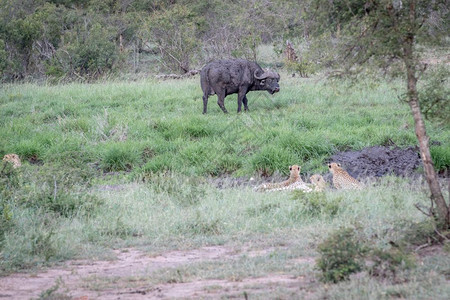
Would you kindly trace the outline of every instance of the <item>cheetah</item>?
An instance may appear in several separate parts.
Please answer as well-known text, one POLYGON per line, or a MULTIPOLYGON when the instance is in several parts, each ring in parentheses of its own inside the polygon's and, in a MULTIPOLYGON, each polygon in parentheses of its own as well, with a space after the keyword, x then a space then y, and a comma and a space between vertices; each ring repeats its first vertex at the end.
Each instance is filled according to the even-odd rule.
POLYGON ((326 188, 327 184, 323 177, 322 176, 318 174, 315 174, 310 177, 311 184, 312 183, 314 186, 314 191, 319 192, 323 192, 326 188))
POLYGON ((328 165, 329 169, 333 176, 333 184, 336 189, 361 189, 362 187, 361 183, 357 180, 351 176, 343 169, 339 163, 335 163, 333 162, 329 164, 328 165))
POLYGON ((21 161, 18 155, 16 154, 5 154, 3 158, 3 162, 7 162, 12 164, 13 166, 13 168, 17 168, 21 166, 21 161))
POLYGON ((289 167, 290 173, 290 178, 287 180, 280 183, 269 183, 263 184, 255 188, 256 191, 272 191, 291 190, 295 190, 300 189, 306 192, 310 192, 313 190, 301 179, 300 174, 301 167, 297 165, 293 165, 289 167))

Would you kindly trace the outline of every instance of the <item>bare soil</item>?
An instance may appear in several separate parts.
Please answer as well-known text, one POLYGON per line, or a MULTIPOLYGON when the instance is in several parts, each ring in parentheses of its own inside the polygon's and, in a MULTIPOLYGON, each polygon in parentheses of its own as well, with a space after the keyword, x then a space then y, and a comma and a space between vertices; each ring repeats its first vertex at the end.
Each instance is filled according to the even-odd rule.
MULTIPOLYGON (((117 259, 110 261, 68 261, 61 267, 51 268, 34 273, 17 273, 0 279, 0 298, 17 299, 31 299, 46 295, 55 299, 148 299, 201 298, 244 297, 244 293, 258 294, 280 288, 294 291, 304 286, 307 279, 294 277, 282 274, 267 274, 263 277, 232 280, 218 279, 208 279, 186 282, 171 280, 160 283, 152 283, 151 275, 158 271, 167 268, 174 268, 194 263, 218 260, 222 261, 236 259, 243 255, 256 257, 268 254, 274 248, 259 250, 240 249, 239 251, 223 246, 213 246, 185 251, 170 251, 153 257, 137 249, 114 250, 117 259)), ((314 259, 310 257, 300 258, 293 263, 308 264, 314 264, 314 259)))

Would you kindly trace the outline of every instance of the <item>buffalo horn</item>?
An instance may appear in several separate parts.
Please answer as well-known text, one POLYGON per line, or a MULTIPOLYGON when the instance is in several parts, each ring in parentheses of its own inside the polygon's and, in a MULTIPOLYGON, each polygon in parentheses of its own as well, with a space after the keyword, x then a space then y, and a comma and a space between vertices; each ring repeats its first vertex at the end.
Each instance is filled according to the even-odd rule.
POLYGON ((257 75, 258 70, 255 70, 254 75, 255 78, 259 80, 262 80, 270 77, 271 78, 280 78, 279 74, 271 71, 264 71, 262 75, 260 76, 257 75))

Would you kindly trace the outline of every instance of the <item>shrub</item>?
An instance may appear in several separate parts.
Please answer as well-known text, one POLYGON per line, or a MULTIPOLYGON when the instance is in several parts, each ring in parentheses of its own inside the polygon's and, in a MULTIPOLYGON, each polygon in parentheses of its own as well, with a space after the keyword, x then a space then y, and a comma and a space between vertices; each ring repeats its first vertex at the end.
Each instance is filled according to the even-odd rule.
POLYGON ((318 246, 318 251, 320 256, 317 260, 317 266, 322 272, 322 280, 326 282, 337 282, 348 279, 350 274, 361 271, 363 266, 363 256, 366 251, 365 247, 361 241, 356 235, 354 229, 350 228, 341 228, 333 233, 318 246))

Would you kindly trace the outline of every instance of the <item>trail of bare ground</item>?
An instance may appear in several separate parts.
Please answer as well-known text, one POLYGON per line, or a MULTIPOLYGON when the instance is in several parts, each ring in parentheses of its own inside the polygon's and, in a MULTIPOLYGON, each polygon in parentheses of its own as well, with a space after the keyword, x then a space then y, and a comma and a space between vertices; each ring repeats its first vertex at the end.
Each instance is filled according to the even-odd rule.
MULTIPOLYGON (((280 274, 269 274, 261 278, 245 278, 239 281, 225 280, 200 280, 192 282, 173 282, 157 284, 150 283, 149 276, 160 269, 177 267, 198 262, 219 261, 235 259, 244 255, 249 257, 262 256, 274 250, 273 248, 258 250, 250 250, 245 248, 237 250, 221 246, 212 246, 186 251, 170 251, 153 257, 141 251, 135 249, 115 250, 117 259, 112 261, 69 261, 62 267, 51 268, 37 273, 17 273, 0 279, 0 298, 17 299, 26 299, 37 298, 45 291, 57 290, 52 294, 68 299, 148 299, 155 298, 162 299, 185 298, 220 298, 224 296, 243 295, 244 290, 259 293, 273 289, 282 288, 289 290, 296 290, 301 284, 303 278, 294 278, 280 274)), ((296 259, 296 263, 314 263, 314 259, 309 257, 296 259)))

